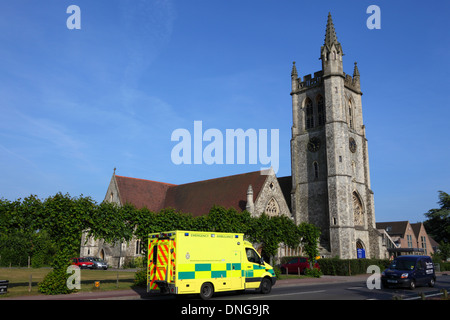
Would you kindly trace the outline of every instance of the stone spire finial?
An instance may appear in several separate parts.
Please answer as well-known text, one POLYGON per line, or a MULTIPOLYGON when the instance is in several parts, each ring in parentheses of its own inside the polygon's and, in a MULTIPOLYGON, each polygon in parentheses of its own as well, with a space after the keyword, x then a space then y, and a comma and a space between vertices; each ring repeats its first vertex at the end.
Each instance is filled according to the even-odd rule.
POLYGON ((334 43, 335 46, 338 51, 342 51, 342 48, 340 43, 338 42, 334 26, 332 19, 331 13, 329 13, 327 22, 325 40, 324 45, 329 51, 334 43))
POLYGON ((354 62, 354 66, 353 77, 358 76, 359 78, 360 74, 357 66, 357 62, 354 62))
POLYGON ((355 88, 359 90, 360 90, 360 74, 357 66, 357 62, 354 62, 354 67, 352 83, 355 88))
POLYGON ((293 65, 291 73, 291 76, 295 76, 297 77, 298 75, 295 63, 297 62, 293 61, 293 65))

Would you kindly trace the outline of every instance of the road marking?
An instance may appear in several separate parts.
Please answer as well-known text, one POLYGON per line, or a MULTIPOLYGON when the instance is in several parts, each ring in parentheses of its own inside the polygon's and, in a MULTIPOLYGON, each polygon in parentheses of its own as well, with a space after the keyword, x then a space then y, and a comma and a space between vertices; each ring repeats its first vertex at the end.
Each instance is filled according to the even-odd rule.
MULTIPOLYGON (((273 295, 270 295, 270 297, 276 297, 292 295, 308 294, 313 293, 319 293, 327 291, 325 290, 319 290, 315 291, 299 292, 292 293, 282 294, 273 295)), ((264 296, 252 297, 248 299, 267 299, 267 297, 265 294, 264 296)))
MULTIPOLYGON (((416 296, 418 297, 405 298, 402 300, 418 300, 423 298, 420 296, 416 296)), ((441 293, 438 293, 434 294, 426 295, 423 297, 427 298, 428 297, 439 296, 443 294, 441 293)))

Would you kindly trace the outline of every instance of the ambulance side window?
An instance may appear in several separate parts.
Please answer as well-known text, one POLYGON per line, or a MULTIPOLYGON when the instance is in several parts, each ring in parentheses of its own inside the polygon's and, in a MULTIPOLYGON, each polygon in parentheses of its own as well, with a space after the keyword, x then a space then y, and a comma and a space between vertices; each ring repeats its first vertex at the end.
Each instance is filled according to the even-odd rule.
POLYGON ((260 262, 260 260, 259 256, 254 249, 248 248, 246 248, 246 251, 247 259, 249 262, 258 263, 260 262))
POLYGON ((153 248, 153 264, 156 264, 157 262, 157 250, 158 246, 156 243, 153 248))

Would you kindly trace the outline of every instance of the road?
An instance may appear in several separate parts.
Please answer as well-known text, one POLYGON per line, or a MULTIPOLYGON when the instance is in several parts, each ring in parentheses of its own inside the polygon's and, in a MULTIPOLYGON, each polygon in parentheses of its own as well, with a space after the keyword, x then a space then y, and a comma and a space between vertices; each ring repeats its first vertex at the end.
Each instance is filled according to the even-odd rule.
MULTIPOLYGON (((423 287, 418 287, 414 290, 404 289, 392 289, 384 288, 371 290, 367 288, 366 281, 370 275, 361 275, 349 277, 339 276, 323 276, 320 278, 310 278, 286 280, 278 281, 272 289, 271 293, 267 295, 258 294, 249 290, 243 293, 218 293, 213 296, 212 301, 222 302, 226 300, 231 301, 248 301, 248 303, 256 303, 271 300, 285 301, 292 300, 392 300, 396 297, 406 300, 413 300, 422 298, 418 295, 424 293, 428 298, 437 297, 441 289, 445 289, 450 293, 450 276, 448 272, 437 274, 437 279, 435 287, 431 288, 427 286, 423 287)), ((0 300, 138 300, 173 301, 177 298, 171 295, 147 294, 143 288, 136 290, 105 291, 77 293, 68 295, 44 296, 46 295, 16 297, 14 298, 5 298, 0 300)), ((177 301, 202 301, 198 295, 181 296, 177 301)))
MULTIPOLYGON (((367 289, 366 281, 369 276, 348 277, 344 280, 337 280, 333 281, 333 277, 329 277, 330 281, 326 281, 317 283, 305 284, 300 280, 295 283, 283 283, 281 281, 273 287, 271 293, 267 295, 258 294, 251 291, 247 291, 241 294, 225 293, 218 293, 211 300, 247 300, 251 301, 276 300, 392 300, 399 297, 403 300, 412 300, 421 299, 420 293, 424 293, 427 298, 440 297, 440 290, 445 289, 450 293, 450 275, 443 274, 437 276, 436 286, 432 288, 428 286, 418 287, 414 290, 395 288, 367 289)), ((144 296, 134 298, 151 300, 158 299, 174 299, 170 296, 154 296, 142 295, 144 296)), ((188 296, 189 299, 197 300, 198 296, 188 296)))
POLYGON ((265 295, 248 293, 241 295, 216 297, 215 299, 252 300, 393 300, 395 296, 404 300, 420 299, 419 294, 424 293, 426 296, 431 297, 438 293, 443 289, 450 291, 450 276, 441 275, 437 277, 437 281, 434 288, 426 287, 419 287, 414 290, 404 289, 399 288, 395 289, 384 288, 378 289, 368 289, 365 280, 358 279, 357 281, 303 285, 298 285, 274 287, 270 295, 265 295))

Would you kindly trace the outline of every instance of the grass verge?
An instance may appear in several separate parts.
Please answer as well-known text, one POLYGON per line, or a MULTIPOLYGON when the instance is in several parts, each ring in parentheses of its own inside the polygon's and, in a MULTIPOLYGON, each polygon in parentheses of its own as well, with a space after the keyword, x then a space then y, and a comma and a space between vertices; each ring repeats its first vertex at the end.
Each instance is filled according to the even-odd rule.
MULTIPOLYGON (((50 268, 40 268, 36 269, 32 268, 0 268, 0 280, 9 280, 8 293, 0 295, 0 298, 34 295, 42 295, 38 291, 38 285, 51 270, 50 268), (30 286, 30 276, 31 278, 31 289, 30 286)), ((135 271, 97 270, 81 270, 81 292, 89 292, 99 290, 103 291, 131 289, 134 284, 135 271), (95 288, 94 284, 97 280, 100 284, 99 288, 95 288)))

